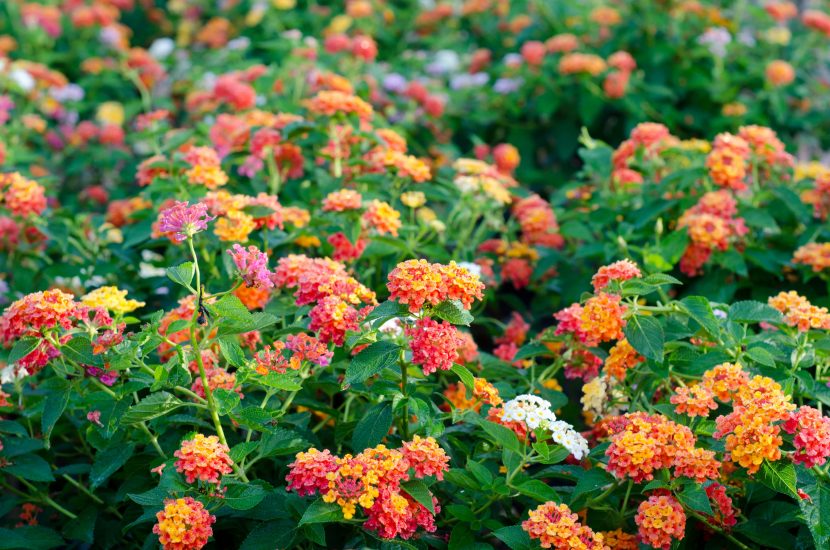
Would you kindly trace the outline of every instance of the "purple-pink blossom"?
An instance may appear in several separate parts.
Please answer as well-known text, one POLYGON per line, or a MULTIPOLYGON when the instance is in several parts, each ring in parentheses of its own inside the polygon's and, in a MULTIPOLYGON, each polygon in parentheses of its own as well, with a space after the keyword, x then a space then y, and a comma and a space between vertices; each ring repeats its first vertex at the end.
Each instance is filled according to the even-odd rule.
POLYGON ((215 216, 210 216, 207 211, 208 206, 200 202, 190 206, 187 202, 177 201, 172 206, 160 212, 158 229, 162 232, 171 234, 171 239, 177 242, 182 242, 196 234, 207 229, 207 223, 215 218, 215 216))
POLYGON ((234 244, 231 250, 228 250, 240 275, 248 287, 253 287, 272 288, 274 285, 271 279, 271 274, 268 268, 268 259, 267 255, 254 246, 244 248, 238 244, 234 244))

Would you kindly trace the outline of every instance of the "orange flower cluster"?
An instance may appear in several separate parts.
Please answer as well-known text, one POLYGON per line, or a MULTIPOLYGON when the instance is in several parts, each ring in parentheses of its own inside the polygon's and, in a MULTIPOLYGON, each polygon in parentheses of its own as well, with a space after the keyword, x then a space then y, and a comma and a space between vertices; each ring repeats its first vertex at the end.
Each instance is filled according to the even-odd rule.
POLYGON ((646 359, 638 354, 630 344, 627 339, 623 338, 618 341, 610 350, 603 367, 604 372, 612 376, 621 381, 625 379, 627 371, 635 367, 646 359))
POLYGON ((207 511, 202 503, 190 497, 166 500, 164 509, 156 514, 158 522, 153 528, 153 533, 157 534, 164 550, 198 550, 205 546, 213 533, 211 526, 217 519, 207 511))
POLYGON ((179 450, 175 451, 174 456, 179 459, 175 462, 176 471, 184 473, 187 483, 193 483, 196 479, 213 484, 219 483, 220 477, 233 471, 231 466, 233 462, 228 455, 229 449, 226 445, 222 444, 217 436, 208 436, 198 433, 192 439, 183 441, 179 450))
POLYGON ((594 288, 594 292, 597 293, 606 288, 611 281, 615 281, 622 282, 630 279, 642 277, 642 274, 635 262, 628 259, 624 259, 602 267, 592 276, 592 283, 594 288))
POLYGON ((402 151, 391 148, 378 147, 369 152, 365 157, 371 167, 370 171, 377 172, 382 172, 389 168, 396 168, 398 177, 408 178, 417 183, 425 182, 430 180, 432 176, 429 166, 422 160, 414 156, 406 154, 402 151))
POLYGON ((512 213, 519 222, 522 234, 521 239, 522 243, 531 246, 541 246, 551 248, 561 248, 565 242, 559 231, 559 226, 554 212, 549 203, 538 195, 534 194, 514 202, 512 213))
POLYGON ((387 203, 383 201, 376 200, 372 200, 368 205, 363 215, 362 220, 365 226, 374 228, 379 235, 390 234, 397 237, 398 230, 401 226, 400 213, 387 203))
POLYGON ((621 304, 621 297, 601 292, 595 296, 590 297, 583 307, 580 317, 580 329, 585 334, 588 345, 594 345, 601 342, 606 342, 623 338, 622 330, 625 325, 624 315, 627 309, 625 305, 621 304))
POLYGON ((676 423, 661 415, 649 415, 643 412, 636 412, 612 418, 604 427, 610 435, 611 444, 605 453, 609 460, 607 470, 620 479, 628 477, 638 483, 653 480, 655 470, 674 468, 674 477, 688 477, 699 482, 717 478, 720 464, 714 457, 715 452, 695 447, 696 439, 689 428, 676 423))
POLYGON ((639 505, 635 520, 638 527, 638 537, 641 543, 663 550, 670 550, 673 540, 682 540, 685 536, 686 516, 680 503, 671 495, 653 495, 639 505))
POLYGON ((185 172, 185 176, 190 184, 205 186, 208 189, 215 189, 225 185, 228 181, 228 177, 222 169, 220 165, 220 160, 216 151, 209 147, 192 147, 184 154, 184 161, 188 163, 191 167, 185 172))
POLYGON ((746 178, 748 174, 750 146, 744 138, 727 133, 722 133, 715 137, 712 150, 707 157, 706 162, 710 177, 716 185, 736 191, 742 191, 747 189, 746 178))
POLYGON ((794 159, 786 152, 784 143, 778 138, 776 132, 770 128, 756 125, 749 125, 740 127, 737 135, 748 143, 754 156, 760 161, 770 166, 778 164, 789 166, 794 165, 794 159))
POLYGON ((603 72, 607 67, 605 60, 598 56, 593 54, 588 54, 576 52, 563 55, 558 64, 558 70, 561 75, 579 74, 584 73, 592 76, 596 76, 603 72))
MULTIPOLYGON (((426 508, 412 499, 401 487, 401 482, 433 475, 442 480, 443 473, 447 471, 449 458, 433 438, 422 438, 415 436, 413 440, 405 443, 400 450, 387 449, 383 444, 367 449, 356 455, 334 456, 328 450, 321 452, 312 448, 307 452, 298 454, 295 461, 289 465, 288 490, 295 490, 303 496, 321 493, 325 502, 337 503, 346 519, 352 519, 360 506, 368 516, 363 528, 375 531, 383 538, 401 537, 408 540, 420 526, 429 532, 435 531, 434 516, 426 508)), ((441 510, 433 496, 435 514, 441 510)))
POLYGON ((581 550, 605 550, 607 547, 601 534, 595 533, 588 527, 580 523, 577 515, 564 503, 546 502, 529 512, 529 519, 522 523, 523 530, 527 532, 531 539, 538 540, 542 548, 581 550))
MULTIPOLYGON (((0 340, 6 347, 10 347, 19 339, 25 336, 41 338, 44 332, 54 329, 70 330, 83 318, 87 315, 88 307, 74 301, 73 296, 56 289, 29 294, 11 304, 0 317, 0 340)), ((26 369, 31 374, 38 372, 52 359, 60 355, 59 351, 43 338, 37 347, 17 362, 18 366, 26 369)))
POLYGON ((483 378, 474 377, 474 388, 471 398, 467 398, 467 389, 463 384, 457 383, 450 384, 444 392, 444 395, 447 399, 455 408, 464 410, 468 409, 479 412, 484 404, 488 404, 494 407, 501 405, 503 401, 498 391, 490 382, 483 378))
POLYGON ((794 291, 787 292, 783 291, 777 295, 769 298, 768 304, 783 314, 787 324, 797 328, 800 332, 805 332, 811 329, 819 329, 830 330, 830 313, 827 308, 812 305, 807 299, 799 295, 794 291))
POLYGON ((356 191, 349 189, 342 189, 328 194, 324 199, 322 205, 323 211, 343 212, 343 211, 360 209, 362 204, 362 195, 356 191))
POLYGON ((809 243, 802 246, 795 251, 792 261, 793 263, 806 265, 811 267, 814 272, 820 272, 824 270, 830 269, 830 241, 823 243, 809 243))
POLYGON ((725 448, 730 459, 744 467, 751 474, 757 472, 764 459, 775 461, 781 458, 780 447, 782 443, 780 428, 776 423, 789 418, 789 413, 796 408, 789 396, 783 393, 780 384, 767 377, 755 376, 740 386, 732 395, 733 411, 716 419, 716 430, 713 435, 718 439, 725 438, 725 448))
MULTIPOLYGON (((244 397, 240 388, 237 388, 237 382, 235 373, 231 373, 224 369, 219 367, 211 369, 206 369, 206 374, 210 390, 214 391, 220 388, 237 392, 240 396, 240 399, 244 397)), ((196 377, 191 386, 191 390, 202 398, 205 398, 205 389, 201 377, 196 377)))
POLYGON ((387 286, 390 293, 390 298, 408 306, 411 313, 418 313, 427 302, 434 306, 446 300, 459 300, 466 309, 470 308, 474 300, 484 298, 482 293, 484 286, 478 276, 453 261, 447 265, 412 259, 398 264, 389 275, 387 286))
POLYGON ((680 261, 680 271, 689 276, 694 276, 700 274, 703 266, 708 260, 714 250, 727 250, 730 244, 748 232, 743 219, 735 216, 737 209, 736 201, 729 191, 721 190, 707 193, 703 195, 696 205, 685 212, 678 221, 677 228, 687 228, 691 242, 680 261))
POLYGON ((438 322, 430 318, 426 317, 417 320, 413 326, 404 328, 405 334, 410 338, 409 345, 412 352, 412 363, 421 367, 425 376, 439 370, 449 370, 458 358, 458 349, 463 343, 455 326, 446 321, 438 322))
POLYGON ((0 174, 0 203, 14 215, 22 218, 32 215, 40 215, 46 210, 47 204, 44 188, 36 182, 26 178, 16 172, 0 174))
POLYGON ((373 115, 373 110, 371 105, 355 95, 339 91, 320 91, 311 99, 307 101, 307 107, 313 113, 331 117, 339 113, 347 115, 353 114, 364 120, 370 120, 373 115))

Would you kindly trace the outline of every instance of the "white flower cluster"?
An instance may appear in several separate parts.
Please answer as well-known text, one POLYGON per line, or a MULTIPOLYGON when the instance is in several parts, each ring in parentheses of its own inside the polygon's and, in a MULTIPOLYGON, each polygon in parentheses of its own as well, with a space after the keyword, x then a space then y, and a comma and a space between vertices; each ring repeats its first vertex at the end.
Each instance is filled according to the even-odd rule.
POLYGON ((554 413, 551 409, 551 404, 546 400, 534 395, 524 394, 516 397, 505 403, 503 408, 502 421, 524 422, 530 430, 534 430, 540 428, 547 429, 550 423, 556 421, 556 417, 554 413))
POLYGON ((580 460, 589 453, 588 441, 579 433, 575 431, 571 425, 561 420, 557 420, 549 425, 548 429, 551 433, 553 440, 564 447, 578 460, 580 460))
POLYGON ((555 413, 551 409, 551 403, 540 397, 528 394, 524 394, 514 398, 504 404, 501 420, 505 422, 523 422, 530 430, 543 429, 549 431, 554 441, 564 447, 578 460, 582 459, 589 451, 588 444, 584 437, 573 429, 571 425, 566 422, 556 419, 555 413))

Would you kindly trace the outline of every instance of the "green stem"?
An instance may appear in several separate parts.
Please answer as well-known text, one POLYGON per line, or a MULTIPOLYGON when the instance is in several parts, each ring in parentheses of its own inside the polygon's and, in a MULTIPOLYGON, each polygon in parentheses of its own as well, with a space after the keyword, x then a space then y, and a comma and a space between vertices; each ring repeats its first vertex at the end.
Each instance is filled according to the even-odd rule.
POLYGON ((408 394, 407 390, 408 380, 407 366, 402 353, 399 362, 401 373, 401 390, 404 397, 403 406, 402 423, 401 427, 403 440, 408 442, 410 438, 409 433, 409 413, 408 394))
MULTIPOLYGON (((228 446, 212 391, 210 387, 205 368, 202 360, 199 341, 196 336, 196 326, 199 313, 199 308, 197 304, 191 319, 189 332, 191 343, 191 347, 195 360, 197 364, 205 393, 208 408, 218 437, 223 445, 228 446)), ((193 244, 192 237, 187 240, 193 260, 197 290, 200 294, 197 297, 198 302, 202 292, 201 283, 201 278, 198 259, 193 244)), ((247 482, 249 481, 244 472, 235 462, 233 468, 235 472, 242 481, 247 482)))

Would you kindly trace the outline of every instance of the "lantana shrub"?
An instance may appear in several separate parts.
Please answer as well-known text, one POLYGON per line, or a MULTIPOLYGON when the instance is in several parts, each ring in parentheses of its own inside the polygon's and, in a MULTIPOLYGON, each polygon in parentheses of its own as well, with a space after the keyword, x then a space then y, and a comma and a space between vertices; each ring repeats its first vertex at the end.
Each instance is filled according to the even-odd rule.
POLYGON ((808 50, 827 38, 830 16, 782 1, 722 10, 707 3, 543 3, 467 2, 462 6, 405 7, 355 0, 337 8, 286 1, 201 3, 109 0, 5 3, 0 6, 0 400, 1 546, 12 548, 529 548, 828 548, 830 450, 830 334, 830 167, 798 157, 792 143, 805 129, 820 139, 822 100, 803 104, 820 81, 808 50), (549 142, 533 138, 550 132, 568 168, 552 171, 549 142), (699 68, 713 73, 712 95, 700 98, 699 68), (671 94, 651 78, 683 73, 671 94), (764 62, 745 67, 752 37, 764 62), (657 112, 642 106, 657 96, 667 105, 657 112))

